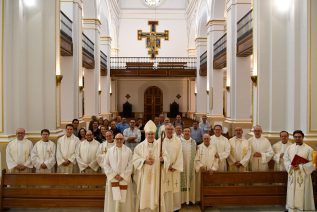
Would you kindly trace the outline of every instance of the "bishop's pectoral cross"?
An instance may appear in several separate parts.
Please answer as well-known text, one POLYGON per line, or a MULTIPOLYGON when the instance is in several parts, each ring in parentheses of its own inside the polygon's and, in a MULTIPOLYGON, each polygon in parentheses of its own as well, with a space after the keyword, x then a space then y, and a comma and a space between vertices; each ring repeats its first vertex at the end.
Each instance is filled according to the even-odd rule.
POLYGON ((167 30, 165 30, 163 34, 163 32, 156 32, 156 25, 158 25, 158 21, 148 21, 148 25, 152 26, 150 32, 142 32, 142 30, 138 30, 138 40, 142 40, 142 38, 146 38, 146 48, 148 49, 148 53, 153 59, 158 53, 158 48, 160 48, 161 44, 161 38, 164 38, 165 40, 169 40, 169 31, 167 30))

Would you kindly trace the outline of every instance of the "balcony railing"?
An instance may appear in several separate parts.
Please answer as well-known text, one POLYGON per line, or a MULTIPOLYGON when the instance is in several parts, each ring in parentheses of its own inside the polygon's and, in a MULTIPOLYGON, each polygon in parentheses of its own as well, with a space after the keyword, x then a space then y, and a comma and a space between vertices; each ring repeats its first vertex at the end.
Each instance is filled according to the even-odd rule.
POLYGON ((60 18, 61 22, 60 27, 61 32, 71 40, 72 40, 72 22, 61 10, 60 13, 60 18))
POLYGON ((142 68, 143 63, 145 67, 149 69, 153 69, 154 70, 162 68, 167 69, 179 68, 186 69, 196 69, 196 58, 194 57, 157 57, 153 59, 149 57, 111 57, 110 60, 110 65, 111 69, 125 69, 132 64, 138 64, 138 66, 142 68))
POLYGON ((84 51, 93 58, 94 58, 94 44, 83 32, 82 36, 83 34, 82 39, 83 43, 82 45, 83 51, 84 51))
POLYGON ((227 35, 226 33, 219 39, 214 44, 214 59, 221 54, 226 51, 227 45, 227 35))
POLYGON ((202 65, 207 63, 207 51, 205 51, 202 55, 201 53, 200 60, 200 66, 202 66, 202 65))
POLYGON ((250 11, 237 22, 237 41, 239 41, 244 38, 251 33, 252 33, 253 29, 252 22, 252 8, 250 11))
POLYGON ((107 67, 107 56, 104 52, 100 51, 100 62, 102 66, 107 67))

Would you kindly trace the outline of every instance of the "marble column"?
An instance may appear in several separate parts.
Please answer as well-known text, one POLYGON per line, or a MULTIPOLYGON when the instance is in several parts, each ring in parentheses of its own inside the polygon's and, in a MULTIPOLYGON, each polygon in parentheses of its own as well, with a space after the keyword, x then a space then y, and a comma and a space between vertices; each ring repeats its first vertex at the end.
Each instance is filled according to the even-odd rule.
POLYGON ((200 55, 204 53, 206 51, 207 47, 207 38, 205 37, 199 37, 195 39, 196 48, 197 60, 196 64, 197 68, 196 87, 197 91, 196 102, 196 113, 195 115, 197 120, 199 120, 202 114, 206 114, 207 110, 207 97, 208 99, 207 92, 206 76, 201 76, 199 75, 200 63, 200 55))

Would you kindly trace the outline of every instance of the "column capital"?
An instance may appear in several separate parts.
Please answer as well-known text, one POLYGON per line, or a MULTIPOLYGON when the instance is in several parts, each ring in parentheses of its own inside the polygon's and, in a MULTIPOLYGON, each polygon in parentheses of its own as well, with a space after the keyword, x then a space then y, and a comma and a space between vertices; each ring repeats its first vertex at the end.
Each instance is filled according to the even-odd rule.
POLYGON ((101 45, 105 45, 109 44, 110 46, 112 39, 111 37, 106 35, 102 35, 101 37, 100 35, 100 43, 101 45))
POLYGON ((82 19, 83 25, 83 30, 96 30, 100 31, 101 22, 100 19, 94 18, 84 18, 82 19))
POLYGON ((195 38, 195 42, 197 48, 197 46, 202 46, 207 45, 207 37, 199 37, 195 38))
POLYGON ((225 31, 226 23, 226 21, 222 19, 210 19, 207 24, 207 33, 210 33, 214 31, 223 32, 225 31))

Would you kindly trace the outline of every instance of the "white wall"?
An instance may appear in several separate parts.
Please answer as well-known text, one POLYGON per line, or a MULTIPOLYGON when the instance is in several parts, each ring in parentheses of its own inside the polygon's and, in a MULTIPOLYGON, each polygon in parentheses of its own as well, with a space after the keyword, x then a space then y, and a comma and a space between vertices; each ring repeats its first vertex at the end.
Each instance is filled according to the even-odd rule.
MULTIPOLYGON (((115 95, 117 99, 117 108, 120 113, 122 110, 122 106, 126 101, 125 95, 129 94, 131 96, 128 101, 132 104, 132 108, 133 112, 144 112, 144 94, 147 88, 153 86, 157 86, 162 90, 163 96, 163 112, 169 112, 169 108, 170 104, 175 100, 179 104, 180 108, 180 112, 187 112, 189 109, 188 98, 189 100, 188 96, 193 96, 193 93, 189 95, 187 94, 191 92, 195 92, 191 89, 187 88, 191 86, 186 77, 181 79, 177 78, 172 79, 160 78, 150 79, 152 78, 140 79, 132 78, 126 79, 122 78, 117 80, 117 92, 112 95, 113 96, 115 95), (181 98, 177 100, 176 96, 180 93, 181 98)), ((112 107, 112 112, 116 109, 112 107)))
MULTIPOLYGON (((185 9, 187 4, 186 2, 188 1, 184 0, 161 0, 161 4, 157 7, 158 10, 163 9, 185 9)), ((120 0, 120 8, 123 9, 143 9, 150 8, 146 5, 144 0, 120 0)))
POLYGON ((137 40, 137 30, 141 30, 144 32, 149 32, 151 27, 147 24, 149 20, 158 20, 159 24, 156 28, 158 32, 164 32, 164 30, 169 30, 169 40, 167 41, 161 38, 161 47, 159 51, 158 57, 186 57, 187 55, 188 42, 186 24, 185 14, 184 10, 163 10, 157 11, 156 16, 154 10, 121 10, 118 45, 119 51, 119 57, 148 57, 147 51, 145 43, 145 39, 137 40))

